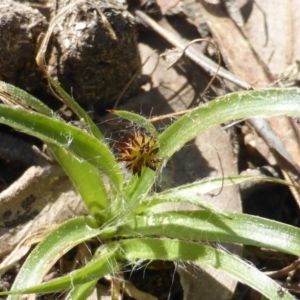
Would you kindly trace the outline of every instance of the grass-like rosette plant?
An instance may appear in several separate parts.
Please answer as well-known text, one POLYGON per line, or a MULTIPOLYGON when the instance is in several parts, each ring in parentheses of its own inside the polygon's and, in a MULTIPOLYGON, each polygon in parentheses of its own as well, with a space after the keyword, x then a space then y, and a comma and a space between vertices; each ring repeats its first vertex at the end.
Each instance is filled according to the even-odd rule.
MULTIPOLYGON (((230 253, 208 246, 207 242, 229 242, 268 248, 300 256, 300 229, 262 218, 240 213, 222 212, 210 207, 207 203, 199 201, 199 193, 211 191, 222 186, 241 183, 254 178, 242 176, 219 178, 210 178, 156 193, 152 190, 156 179, 168 159, 188 141, 213 126, 235 120, 258 116, 264 117, 283 115, 300 116, 300 89, 270 89, 232 93, 218 98, 191 111, 177 120, 161 133, 157 132, 154 126, 143 117, 126 111, 113 111, 116 115, 134 122, 145 129, 153 139, 143 151, 156 149, 140 163, 135 162, 138 167, 133 173, 129 180, 125 180, 117 159, 107 144, 104 137, 86 113, 52 80, 55 89, 85 125, 83 130, 66 123, 50 109, 38 100, 20 89, 2 82, 0 96, 17 99, 19 106, 0 105, 0 122, 41 139, 46 143, 50 152, 72 180, 88 210, 89 216, 76 217, 62 224, 39 243, 30 254, 23 265, 10 291, 1 295, 10 294, 8 299, 18 299, 21 294, 58 292, 69 288, 68 299, 85 299, 91 292, 99 279, 106 275, 120 271, 125 264, 143 260, 162 260, 186 262, 202 265, 208 265, 226 272, 241 282, 247 284, 260 292, 269 299, 295 299, 289 292, 281 288, 277 283, 248 263, 230 253), (102 242, 87 264, 67 275, 42 283, 43 278, 57 260, 73 247, 96 237, 102 242), (175 211, 161 212, 160 207, 166 203, 192 203, 202 208, 197 211, 175 211)), ((139 146, 144 143, 139 140, 134 149, 139 154, 139 146)), ((279 180, 263 178, 267 179, 283 183, 279 180)))

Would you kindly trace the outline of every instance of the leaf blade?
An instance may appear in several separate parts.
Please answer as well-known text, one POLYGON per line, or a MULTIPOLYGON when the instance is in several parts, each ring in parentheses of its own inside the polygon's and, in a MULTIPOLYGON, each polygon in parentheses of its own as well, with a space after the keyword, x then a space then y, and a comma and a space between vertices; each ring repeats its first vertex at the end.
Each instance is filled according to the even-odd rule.
POLYGON ((296 116, 300 115, 300 88, 278 89, 270 89, 238 92, 222 96, 193 110, 189 113, 184 115, 167 128, 159 137, 160 147, 159 155, 164 158, 170 158, 172 154, 178 150, 188 141, 194 138, 202 132, 213 126, 239 119, 255 117, 267 117, 283 115, 296 116))
POLYGON ((121 190, 123 185, 123 175, 116 161, 114 156, 106 144, 89 134, 75 127, 65 123, 31 111, 28 111, 18 107, 9 107, 4 105, 0 105, 0 122, 7 125, 39 138, 47 143, 54 144, 60 147, 65 148, 75 154, 78 158, 82 158, 92 164, 109 177, 117 190, 121 190))
POLYGON ((270 299, 275 300, 294 300, 294 298, 288 291, 284 290, 282 294, 278 294, 278 289, 282 290, 281 286, 251 265, 232 255, 220 250, 204 245, 186 241, 163 238, 141 238, 137 239, 127 240, 121 242, 122 254, 124 253, 127 260, 132 261, 136 261, 136 259, 152 260, 155 259, 175 261, 190 262, 201 265, 208 265, 227 273, 239 281, 248 285, 257 290, 270 299))
MULTIPOLYGON (((94 221, 85 217, 77 217, 66 222, 53 231, 32 251, 19 272, 12 287, 12 293, 17 290, 22 290, 36 285, 41 282, 43 278, 54 263, 65 253, 76 245, 87 240, 87 239, 101 235, 101 233, 109 232, 110 229, 100 230, 94 221)), ((11 295, 9 299, 11 300, 19 298, 15 295, 11 295)))

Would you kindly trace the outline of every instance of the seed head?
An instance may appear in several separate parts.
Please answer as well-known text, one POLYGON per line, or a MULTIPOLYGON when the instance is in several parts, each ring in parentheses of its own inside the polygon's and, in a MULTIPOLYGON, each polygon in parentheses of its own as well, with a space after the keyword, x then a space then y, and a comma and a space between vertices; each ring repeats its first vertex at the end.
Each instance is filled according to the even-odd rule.
POLYGON ((117 159, 118 162, 126 162, 126 168, 131 171, 134 175, 136 174, 140 177, 143 167, 147 167, 155 171, 156 169, 156 164, 163 160, 155 155, 159 152, 159 147, 156 139, 145 134, 141 133, 137 134, 137 133, 133 135, 128 135, 124 142, 118 143, 117 147, 119 151, 119 155, 117 159))

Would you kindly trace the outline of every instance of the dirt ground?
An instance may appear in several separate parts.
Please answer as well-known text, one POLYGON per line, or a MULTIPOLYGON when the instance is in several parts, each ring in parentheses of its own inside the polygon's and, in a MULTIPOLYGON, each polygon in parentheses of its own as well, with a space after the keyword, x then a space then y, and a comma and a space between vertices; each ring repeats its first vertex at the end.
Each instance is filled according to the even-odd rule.
MULTIPOLYGON (((105 36, 98 37, 105 29, 88 31, 81 23, 75 23, 74 30, 68 29, 62 35, 62 29, 67 23, 70 28, 71 20, 63 21, 60 28, 52 34, 56 39, 50 39, 46 59, 52 73, 69 93, 90 113, 109 141, 114 142, 123 132, 134 130, 134 126, 123 122, 107 113, 107 109, 117 108, 136 112, 148 117, 167 115, 154 123, 161 132, 177 117, 177 113, 197 106, 229 92, 273 86, 299 86, 300 34, 300 2, 294 1, 210 0, 153 0, 127 1, 128 10, 115 9, 116 4, 98 0, 98 4, 120 37, 118 44, 108 32, 105 36), (73 52, 65 49, 66 41, 83 45, 79 60, 74 59, 73 52), (101 52, 101 68, 97 71, 92 58, 101 52), (184 56, 177 61, 183 50, 193 40, 184 56), (100 48, 89 53, 90 45, 96 45, 100 48), (221 68, 217 71, 219 53, 221 57, 221 68), (218 76, 210 82, 216 71, 218 76)), ((84 213, 84 207, 71 184, 58 167, 46 173, 43 168, 49 164, 32 150, 32 145, 42 148, 42 142, 1 125, 0 130, 0 259, 4 259, 16 245, 38 226, 42 227, 61 222, 75 215, 84 213), (55 202, 45 213, 45 194, 55 202), (53 187, 48 180, 54 176, 59 176, 59 182, 53 187), (16 198, 16 189, 23 192, 16 198)), ((246 119, 234 124, 224 124, 200 135, 172 157, 157 185, 158 189, 181 185, 206 177, 241 174, 261 174, 288 179, 286 167, 277 160, 264 132, 258 132, 246 119)), ((36 0, 29 3, 1 0, 0 8, 0 80, 11 83, 26 90, 42 100, 69 121, 74 122, 72 113, 53 96, 34 59, 40 34, 46 32, 52 16, 71 2, 59 1, 54 10, 54 0, 36 0), (17 11, 15 15, 8 14, 17 11)), ((151 266, 132 272, 124 272, 124 278, 130 280, 138 291, 135 298, 124 295, 124 299, 234 299, 254 300, 262 298, 258 293, 215 270, 191 266, 176 266, 161 262, 154 262, 151 266)), ((225 188, 221 195, 208 199, 222 209, 253 214, 299 227, 299 195, 285 187, 262 183, 225 188)), ((221 245, 231 252, 244 257, 262 271, 279 270, 292 263, 297 258, 278 252, 235 245, 221 245)), ((283 117, 268 120, 273 131, 298 166, 300 165, 299 126, 296 120, 283 117)), ((0 279, 0 290, 8 290, 28 250, 38 238, 28 242, 28 249, 20 254, 20 261, 0 279)), ((293 293, 300 294, 298 269, 277 279, 284 285, 288 279, 292 281, 293 293)), ((70 264, 75 254, 69 252, 63 264, 70 264)), ((104 280, 99 284, 105 289, 109 288, 110 280, 104 280)), ((48 299, 54 296, 43 296, 48 299)))

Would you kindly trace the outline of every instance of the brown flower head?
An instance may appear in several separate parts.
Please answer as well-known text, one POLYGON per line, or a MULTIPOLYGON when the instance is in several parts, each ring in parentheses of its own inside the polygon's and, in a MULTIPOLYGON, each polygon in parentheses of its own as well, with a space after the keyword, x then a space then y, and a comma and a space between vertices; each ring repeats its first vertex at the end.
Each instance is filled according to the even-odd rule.
POLYGON ((159 152, 159 147, 156 139, 145 134, 141 133, 136 133, 133 135, 128 135, 125 141, 117 144, 117 147, 119 151, 119 155, 117 159, 118 162, 126 162, 126 168, 134 174, 141 175, 142 169, 143 167, 147 167, 155 171, 156 169, 156 164, 163 160, 155 155, 159 152))

